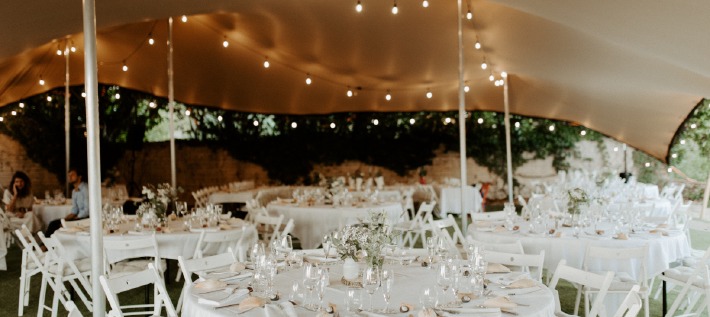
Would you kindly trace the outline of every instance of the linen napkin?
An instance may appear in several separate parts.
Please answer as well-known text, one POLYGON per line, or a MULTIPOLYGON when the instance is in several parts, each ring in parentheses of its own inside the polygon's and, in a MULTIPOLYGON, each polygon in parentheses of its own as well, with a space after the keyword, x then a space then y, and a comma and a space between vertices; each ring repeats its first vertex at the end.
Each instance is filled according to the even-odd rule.
POLYGON ((235 227, 240 227, 244 225, 244 220, 240 218, 230 218, 228 221, 229 224, 235 227))
POLYGON ((514 281, 507 286, 507 288, 514 288, 516 289, 533 287, 537 286, 537 283, 533 280, 528 278, 525 278, 514 281))
POLYGON ((267 304, 264 306, 265 316, 268 317, 288 317, 288 316, 285 312, 279 305, 275 304, 267 304))
POLYGON ((223 223, 219 225, 219 228, 222 230, 231 230, 232 228, 232 226, 228 224, 224 223, 223 223))
POLYGON ((489 317, 492 316, 501 316, 501 308, 446 308, 441 310, 442 311, 458 315, 459 314, 465 314, 470 315, 477 316, 481 314, 484 314, 489 317))
POLYGON ((249 294, 249 290, 245 289, 236 289, 226 288, 226 290, 200 294, 198 296, 198 304, 203 304, 215 307, 218 307, 234 305, 239 303, 249 294))
POLYGON ((263 306, 266 302, 264 298, 250 296, 242 300, 239 304, 239 310, 240 312, 244 312, 251 309, 263 306))
POLYGON ((486 271, 486 273, 509 273, 510 269, 507 267, 501 264, 495 263, 488 263, 486 271))
POLYGON ((200 282, 198 282, 193 286, 194 292, 195 294, 199 294, 203 293, 210 292, 217 290, 221 288, 225 288, 227 285, 227 283, 220 281, 216 279, 208 279, 200 282))
POLYGON ((509 299, 510 298, 506 297, 500 296, 502 297, 499 297, 488 299, 483 302, 483 306, 489 308, 511 309, 516 308, 517 304, 509 299))

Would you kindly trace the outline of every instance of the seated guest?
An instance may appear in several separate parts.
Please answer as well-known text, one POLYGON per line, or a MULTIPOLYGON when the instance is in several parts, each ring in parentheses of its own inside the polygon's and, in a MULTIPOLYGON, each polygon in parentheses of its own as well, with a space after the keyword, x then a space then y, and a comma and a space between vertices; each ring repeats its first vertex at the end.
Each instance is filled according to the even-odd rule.
POLYGON ((32 211, 32 206, 34 202, 34 198, 31 187, 31 181, 26 173, 18 171, 13 174, 8 189, 5 189, 2 202, 5 206, 5 211, 10 220, 13 229, 19 228, 24 224, 33 232, 39 231, 42 225, 32 211))
MULTIPOLYGON (((84 173, 76 168, 70 168, 68 175, 68 182, 73 185, 72 200, 72 206, 71 213, 64 218, 65 221, 71 221, 83 219, 89 217, 89 196, 87 183, 83 181, 84 173)), ((57 219, 50 222, 45 233, 46 236, 50 236, 61 227, 61 219, 57 219)))

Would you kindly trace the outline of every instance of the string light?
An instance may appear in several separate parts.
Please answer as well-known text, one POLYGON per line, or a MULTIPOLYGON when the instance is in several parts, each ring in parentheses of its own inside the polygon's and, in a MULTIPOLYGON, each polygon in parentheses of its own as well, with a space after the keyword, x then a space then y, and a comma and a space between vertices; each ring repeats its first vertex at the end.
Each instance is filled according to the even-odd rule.
POLYGON ((307 85, 311 85, 312 81, 311 77, 309 73, 307 73, 307 78, 306 76, 305 82, 307 85))
POLYGON ((150 102, 149 103, 149 107, 152 108, 156 108, 156 103, 152 101, 150 102))
POLYGON ((155 41, 152 35, 152 32, 151 34, 150 32, 148 41, 149 45, 154 45, 155 41))
POLYGON ((221 122, 223 121, 223 118, 220 114, 217 118, 218 121, 221 122))
POLYGON ((372 122, 375 126, 379 125, 379 120, 377 119, 373 119, 372 122))
POLYGON ((181 20, 184 24, 185 23, 187 22, 187 17, 186 15, 182 15, 181 20))
POLYGON ((582 136, 586 136, 587 132, 586 130, 582 130, 581 132, 580 130, 580 135, 582 136))
POLYGON ((392 14, 396 15, 397 13, 398 15, 398 9, 396 1, 395 0, 393 6, 391 10, 392 14))
POLYGON ((185 114, 186 116, 190 116, 191 112, 188 108, 186 111, 185 109, 185 114))
POLYGON ((351 97, 353 96, 353 92, 351 88, 349 86, 346 94, 348 96, 346 97, 351 97))
POLYGON ((694 123, 690 125, 691 129, 696 129, 697 128, 697 124, 694 123))
POLYGON ((15 111, 11 111, 11 115, 14 116, 18 115, 17 114, 17 112, 15 111))
POLYGON ((474 45, 474 46, 476 50, 480 50, 482 46, 479 40, 477 39, 474 45))
POLYGON ((39 84, 40 85, 44 86, 45 85, 45 81, 43 80, 41 76, 40 75, 39 84))
POLYGON ((259 121, 258 120, 254 120, 253 123, 254 126, 257 127, 259 126, 259 121))
POLYGON ((225 36, 222 44, 224 48, 227 48, 229 45, 229 43, 226 37, 227 36, 225 36))
POLYGON ((81 95, 83 98, 86 98, 86 93, 84 92, 82 92, 81 95))
POLYGON ((333 129, 335 129, 336 125, 334 122, 331 122, 330 124, 330 128, 333 129))
POLYGON ((520 122, 515 122, 514 125, 516 129, 520 128, 521 125, 520 122))
POLYGON ((355 8, 356 12, 362 12, 363 8, 362 4, 360 0, 358 0, 356 5, 355 8))
POLYGON ((503 71, 502 73, 501 71, 501 77, 503 78, 507 78, 508 76, 507 72, 503 71))
POLYGON ((291 127, 294 129, 298 127, 296 126, 298 126, 296 122, 292 122, 291 125, 291 127))
POLYGON ((687 142, 685 140, 681 140, 680 143, 682 145, 683 145, 687 142))
POLYGON ((488 68, 488 65, 485 59, 485 57, 481 65, 481 68, 484 70, 488 68))
POLYGON ((60 55, 61 57, 62 53, 61 49, 57 49, 56 53, 59 57, 60 55))
POLYGON ((477 121, 478 124, 483 124, 484 120, 483 118, 478 118, 477 121))
POLYGON ((428 0, 423 0, 422 5, 424 8, 428 8, 429 7, 429 3, 428 0))
POLYGON ((647 161, 644 165, 646 166, 644 167, 649 167, 652 165, 648 162, 647 161))
POLYGON ((618 150, 618 147, 614 147, 613 150, 614 152, 618 152, 619 148, 618 150))
POLYGON ((391 90, 387 90, 387 94, 385 95, 385 99, 388 101, 390 101, 392 97, 390 91, 391 90))
POLYGON ((49 102, 50 102, 54 99, 50 96, 47 96, 46 100, 49 102))
POLYGON ((554 125, 550 125, 548 129, 549 129, 550 132, 554 132, 555 131, 555 127, 554 125))
POLYGON ((492 81, 490 82, 494 81, 495 78, 493 74, 491 73, 489 77, 489 81, 492 81))
POLYGON ((413 124, 417 121, 413 118, 409 118, 411 119, 409 121, 410 125, 415 125, 413 124))
POLYGON ((470 87, 467 83, 464 87, 464 92, 467 93, 470 91, 470 87))
POLYGON ((0 122, 3 122, 4 120, 4 118, 2 117, 0 117, 0 122))
POLYGON ((668 173, 672 173, 673 171, 671 167, 670 166, 667 170, 668 173))
POLYGON ((451 118, 447 117, 446 117, 444 121, 445 124, 450 124, 452 120, 451 118))
POLYGON ((76 52, 76 47, 72 46, 71 45, 70 51, 72 52, 76 52))
POLYGON ((125 72, 129 71, 128 70, 128 65, 127 67, 125 60, 123 63, 122 70, 125 72))
POLYGON ((270 66, 270 64, 268 60, 268 57, 265 57, 265 60, 263 64, 264 68, 269 68, 270 66))
POLYGON ((429 89, 426 94, 426 96, 429 100, 430 99, 433 97, 433 94, 429 89))
POLYGON ((466 14, 466 19, 471 20, 472 20, 473 16, 473 15, 470 9, 469 9, 467 13, 466 14))
POLYGON ((116 93, 115 95, 115 99, 118 100, 120 100, 121 96, 120 93, 116 93))
POLYGON ((679 156, 675 153, 674 153, 670 156, 675 159, 676 158, 679 156))
POLYGON ((19 106, 20 108, 24 108, 25 106, 25 104, 21 102, 20 101, 19 106))

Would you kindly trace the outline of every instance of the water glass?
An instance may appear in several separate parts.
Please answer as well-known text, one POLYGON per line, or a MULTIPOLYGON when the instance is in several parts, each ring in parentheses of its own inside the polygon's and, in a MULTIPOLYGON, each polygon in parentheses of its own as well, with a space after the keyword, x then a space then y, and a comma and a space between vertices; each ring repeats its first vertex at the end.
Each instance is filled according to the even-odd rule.
POLYGON ((382 312, 385 313, 393 313, 394 311, 389 310, 392 289, 394 284, 394 274, 393 270, 389 269, 382 270, 381 279, 380 283, 383 295, 386 305, 382 312))
POLYGON ((356 312, 362 308, 362 290, 358 288, 346 288, 346 296, 345 307, 346 311, 351 312, 356 312))
POLYGON ((380 283, 380 270, 377 266, 373 266, 365 269, 363 276, 362 284, 364 289, 366 290, 369 295, 370 304, 369 307, 369 311, 373 311, 373 295, 379 287, 380 283))
POLYGON ((422 309, 427 308, 434 308, 436 304, 436 289, 431 287, 425 287, 421 292, 419 297, 419 301, 422 308, 422 309))

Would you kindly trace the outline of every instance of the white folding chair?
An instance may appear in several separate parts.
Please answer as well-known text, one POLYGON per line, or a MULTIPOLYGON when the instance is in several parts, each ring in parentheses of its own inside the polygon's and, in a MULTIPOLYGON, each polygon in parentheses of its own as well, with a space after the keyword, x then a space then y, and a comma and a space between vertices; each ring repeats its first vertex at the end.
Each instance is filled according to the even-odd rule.
POLYGON ((27 227, 23 225, 21 229, 16 229, 15 232, 17 239, 23 247, 22 254, 18 309, 18 316, 24 316, 24 307, 29 305, 29 298, 31 282, 32 277, 42 272, 42 268, 44 261, 45 254, 41 249, 39 245, 36 241, 27 227))
POLYGON ((136 272, 113 278, 108 279, 103 275, 99 277, 100 283, 105 293, 111 308, 108 316, 117 317, 122 317, 128 315, 142 315, 159 316, 164 306, 169 317, 177 317, 177 313, 170 299, 158 269, 150 262, 146 270, 136 272), (124 312, 125 306, 121 306, 117 294, 136 288, 154 283, 155 295, 153 305, 148 305, 149 310, 139 311, 124 312))
POLYGON ((638 285, 634 285, 627 295, 622 303, 613 316, 614 317, 636 317, 641 308, 642 304, 641 298, 640 298, 638 293, 640 286, 638 285))
MULTIPOLYGON (((615 273, 614 279, 609 287, 608 294, 627 294, 634 286, 639 285, 638 295, 643 299, 645 316, 649 317, 649 298, 650 288, 648 282, 646 265, 648 256, 648 246, 629 248, 610 248, 595 246, 589 246, 586 251, 583 267, 586 271, 597 273, 602 271, 613 270, 615 273)), ((588 305, 590 295, 599 292, 595 289, 584 289, 580 287, 578 290, 575 305, 575 314, 577 314, 580 301, 580 295, 584 292, 585 302, 585 309, 588 313, 588 305)))
POLYGON ((487 242, 476 240, 469 236, 466 241, 470 244, 473 244, 478 246, 483 247, 484 250, 488 250, 498 252, 512 253, 517 254, 525 254, 521 241, 517 239, 512 242, 506 243, 497 243, 487 242))
POLYGON ((423 245, 425 245, 426 235, 426 231, 431 230, 431 225, 428 223, 431 221, 434 208, 436 204, 435 202, 423 202, 419 207, 419 208, 413 219, 409 221, 402 222, 395 224, 393 229, 402 232, 404 236, 402 240, 403 242, 403 246, 413 247, 417 240, 421 239, 423 245))
POLYGON ((439 220, 434 220, 430 216, 429 220, 429 224, 433 233, 437 236, 442 237, 447 240, 450 247, 450 251, 462 253, 466 240, 454 218, 450 213, 446 218, 439 220), (453 235, 449 232, 452 231, 453 235))
POLYGON ((182 303, 186 295, 186 291, 191 283, 193 282, 192 277, 193 273, 211 270, 231 265, 236 261, 236 257, 231 246, 227 251, 227 252, 200 258, 186 259, 181 256, 178 257, 178 261, 180 268, 180 270, 185 277, 185 282, 178 301, 177 308, 178 314, 181 310, 182 303))
POLYGON ((280 241, 282 237, 283 237, 290 234, 293 230, 295 226, 295 223, 293 219, 289 219, 286 224, 280 232, 276 232, 274 237, 273 237, 272 241, 280 241))
POLYGON ((607 272, 602 275, 597 274, 574 268, 566 265, 566 260, 561 260, 558 265, 549 286, 553 293, 556 307, 555 316, 572 316, 561 311, 559 294, 556 288, 560 279, 566 280, 581 287, 586 287, 599 290, 589 311, 586 317, 597 317, 604 306, 603 302, 607 292, 612 282, 614 276, 614 272, 607 272))
POLYGON ((523 254, 500 252, 485 250, 483 253, 484 259, 489 263, 495 263, 504 265, 508 267, 517 267, 519 271, 528 272, 533 280, 541 282, 542 280, 543 269, 545 254, 544 250, 539 253, 541 254, 523 254))
POLYGON ((265 245, 270 246, 272 241, 274 241, 275 237, 279 235, 284 217, 283 215, 276 216, 272 216, 261 214, 257 214, 255 220, 255 224, 262 241, 264 241, 265 245))
POLYGON ((247 260, 247 254, 250 247, 257 243, 259 239, 257 230, 254 225, 245 225, 242 229, 243 234, 237 243, 235 254, 238 260, 243 262, 247 260))
POLYGON ((672 285, 680 286, 680 290, 676 298, 665 316, 677 316, 676 312, 680 309, 682 304, 686 305, 685 310, 686 314, 680 316, 699 316, 707 308, 710 315, 710 275, 708 272, 708 260, 710 260, 710 248, 708 248, 704 256, 697 261, 694 266, 681 266, 669 269, 663 272, 659 277, 662 281, 672 285), (705 299, 700 303, 701 297, 705 299))
POLYGON ((68 317, 83 317, 83 316, 76 305, 73 301, 66 301, 68 302, 64 303, 64 306, 68 313, 68 317))
MULTIPOLYGON (((223 250, 229 248, 236 249, 238 241, 242 238, 242 231, 232 230, 227 231, 208 232, 204 231, 201 233, 195 248, 192 258, 201 258, 207 255, 211 255, 219 253, 223 250)), ((183 272, 179 269, 175 281, 179 282, 183 272)), ((178 305, 178 310, 180 309, 180 305, 178 305)))
POLYGON ((92 287, 89 282, 89 278, 91 274, 91 258, 86 258, 75 260, 71 260, 64 255, 68 254, 61 243, 54 237, 46 238, 42 232, 38 232, 39 238, 47 249, 44 258, 42 269, 43 276, 38 304, 38 317, 43 315, 44 310, 49 310, 52 317, 56 317, 59 303, 71 300, 69 291, 65 286, 65 282, 69 282, 72 288, 90 311, 93 311, 92 301, 91 297, 92 291, 92 287), (46 292, 48 286, 52 289, 54 293, 51 308, 45 305, 46 292))

